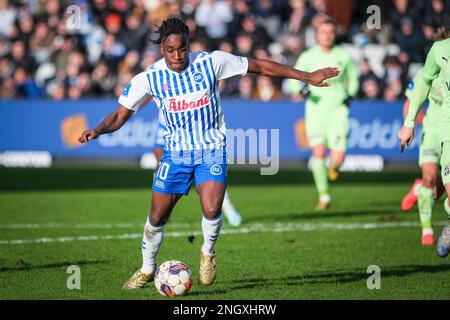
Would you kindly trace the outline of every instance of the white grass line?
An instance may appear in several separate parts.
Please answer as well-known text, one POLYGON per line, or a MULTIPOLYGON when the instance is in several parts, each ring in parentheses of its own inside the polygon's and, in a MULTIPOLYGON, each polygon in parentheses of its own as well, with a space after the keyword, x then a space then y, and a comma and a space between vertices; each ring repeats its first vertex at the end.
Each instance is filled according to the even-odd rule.
MULTIPOLYGON (((252 224, 239 228, 226 228, 221 231, 222 235, 254 233, 255 232, 263 232, 276 233, 294 231, 300 231, 337 230, 355 230, 374 229, 397 228, 401 228, 420 227, 420 222, 391 222, 369 223, 282 223, 264 224, 260 223, 252 224)), ((110 240, 139 239, 142 237, 142 233, 128 233, 119 235, 99 235, 85 236, 49 237, 34 239, 26 239, 0 240, 0 245, 24 244, 66 242, 83 241, 110 240)), ((194 231, 180 231, 166 232, 165 237, 183 237, 191 235, 200 236, 203 232, 196 230, 194 231)), ((440 221, 433 224, 444 225, 447 221, 440 221)))
MULTIPOLYGON (((143 228, 145 223, 78 223, 74 224, 64 223, 25 223, 23 224, 17 223, 15 224, 0 224, 0 229, 61 229, 65 228, 70 229, 104 229, 127 228, 143 228)), ((170 223, 169 227, 188 227, 193 225, 195 223, 170 223)))

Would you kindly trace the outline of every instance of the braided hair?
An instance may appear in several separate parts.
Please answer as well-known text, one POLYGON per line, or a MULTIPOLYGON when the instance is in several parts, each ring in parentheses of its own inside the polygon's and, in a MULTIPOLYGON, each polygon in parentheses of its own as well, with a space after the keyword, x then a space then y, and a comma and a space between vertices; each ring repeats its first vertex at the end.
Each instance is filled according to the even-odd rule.
POLYGON ((177 18, 170 18, 168 19, 163 21, 163 23, 159 26, 155 32, 159 34, 158 38, 154 39, 149 40, 155 44, 161 44, 169 35, 176 34, 185 35, 187 38, 189 34, 189 29, 187 25, 181 20, 177 18))

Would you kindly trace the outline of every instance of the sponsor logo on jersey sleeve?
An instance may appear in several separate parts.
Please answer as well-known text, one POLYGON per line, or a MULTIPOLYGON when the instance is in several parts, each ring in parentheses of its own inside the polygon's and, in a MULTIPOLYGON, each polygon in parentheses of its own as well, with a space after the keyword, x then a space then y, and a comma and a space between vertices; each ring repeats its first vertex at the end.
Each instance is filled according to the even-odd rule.
POLYGON ((245 62, 244 57, 240 56, 235 56, 235 63, 237 64, 241 64, 242 66, 245 62))
POLYGON ((128 97, 129 91, 131 87, 131 83, 128 83, 126 87, 124 89, 122 93, 122 96, 128 97))

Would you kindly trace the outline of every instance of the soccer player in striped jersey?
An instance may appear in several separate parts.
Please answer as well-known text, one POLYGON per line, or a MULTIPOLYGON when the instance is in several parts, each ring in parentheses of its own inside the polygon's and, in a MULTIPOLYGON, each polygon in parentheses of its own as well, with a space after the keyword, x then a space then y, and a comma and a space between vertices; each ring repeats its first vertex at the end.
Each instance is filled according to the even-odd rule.
POLYGON ((436 41, 428 53, 424 67, 420 76, 415 83, 415 87, 411 95, 408 113, 404 122, 404 126, 398 131, 398 137, 401 142, 401 151, 403 152, 405 145, 409 147, 414 138, 414 128, 417 115, 423 103, 428 96, 433 83, 440 75, 442 79, 443 100, 440 121, 441 160, 440 158, 442 181, 446 189, 447 197, 444 202, 444 207, 448 217, 448 221, 442 232, 437 244, 437 254, 441 257, 446 257, 450 251, 450 206, 449 202, 450 192, 450 19, 446 19, 442 28, 447 35, 446 40, 436 41))
MULTIPOLYGON (((234 227, 240 226, 242 223, 242 218, 241 216, 234 206, 232 202, 229 194, 227 190, 225 190, 224 198, 222 205, 222 211, 226 218, 229 224, 234 227)), ((163 154, 164 142, 164 136, 166 128, 163 112, 159 110, 158 119, 158 129, 157 127, 155 146, 154 153, 158 164, 163 154)))
POLYGON ((144 71, 135 76, 125 88, 119 99, 119 107, 105 118, 95 129, 84 131, 79 138, 80 143, 85 143, 103 134, 118 130, 138 109, 145 99, 152 96, 164 116, 166 127, 164 152, 153 182, 151 211, 145 225, 142 246, 143 264, 123 286, 123 289, 135 289, 144 287, 146 283, 153 280, 156 269, 156 257, 163 239, 164 227, 176 203, 182 196, 187 194, 194 180, 200 199, 203 216, 202 220, 203 242, 200 252, 200 261, 199 282, 203 285, 212 284, 216 277, 216 254, 214 249, 222 224, 221 208, 226 186, 226 141, 224 116, 220 105, 219 80, 238 75, 242 76, 249 72, 274 77, 293 78, 317 86, 330 86, 325 80, 338 75, 340 71, 336 68, 325 68, 311 72, 305 72, 267 60, 249 59, 218 51, 210 53, 202 52, 189 52, 188 36, 189 32, 188 27, 178 18, 171 18, 164 21, 157 31, 159 37, 152 41, 160 46, 163 58, 144 71))

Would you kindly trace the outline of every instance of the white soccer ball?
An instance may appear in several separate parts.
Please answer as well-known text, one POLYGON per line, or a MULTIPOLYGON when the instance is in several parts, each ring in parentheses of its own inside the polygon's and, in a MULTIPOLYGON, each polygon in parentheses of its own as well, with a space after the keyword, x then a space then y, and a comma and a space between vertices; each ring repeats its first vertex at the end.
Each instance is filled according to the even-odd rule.
POLYGON ((177 296, 186 295, 189 291, 192 285, 192 273, 188 265, 182 262, 175 260, 171 260, 163 263, 159 266, 155 274, 154 282, 157 290, 161 295, 170 297, 177 296))

